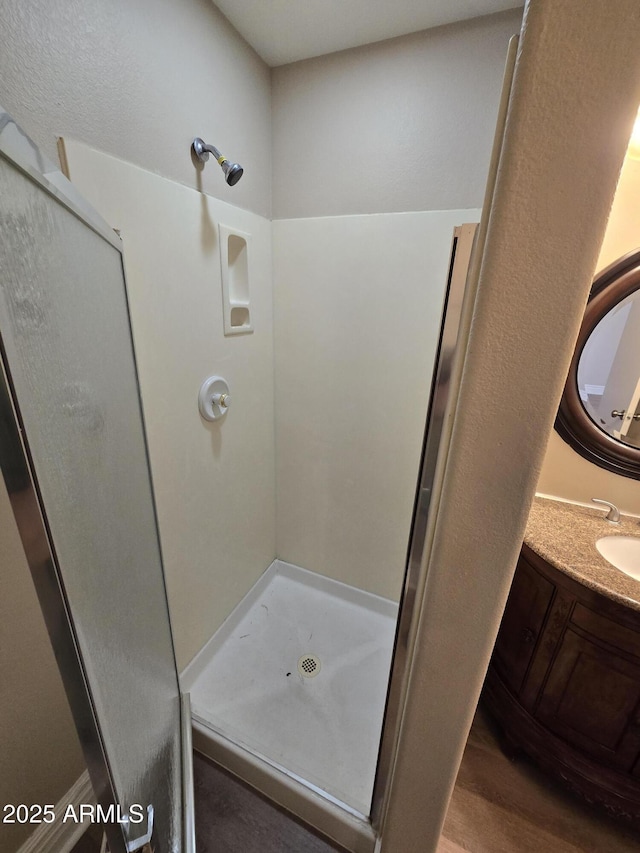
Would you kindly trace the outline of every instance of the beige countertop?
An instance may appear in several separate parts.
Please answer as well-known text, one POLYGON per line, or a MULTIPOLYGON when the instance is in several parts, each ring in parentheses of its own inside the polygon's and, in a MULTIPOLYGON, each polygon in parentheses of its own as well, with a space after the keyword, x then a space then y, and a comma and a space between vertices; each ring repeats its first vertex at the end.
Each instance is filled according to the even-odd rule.
POLYGON ((634 579, 617 569, 600 555, 595 545, 597 539, 610 535, 640 535, 640 518, 622 515, 620 524, 611 524, 604 519, 607 509, 590 508, 539 497, 535 497, 532 505, 527 525, 524 541, 535 552, 570 577, 578 581, 587 587, 640 612, 640 581, 634 579))

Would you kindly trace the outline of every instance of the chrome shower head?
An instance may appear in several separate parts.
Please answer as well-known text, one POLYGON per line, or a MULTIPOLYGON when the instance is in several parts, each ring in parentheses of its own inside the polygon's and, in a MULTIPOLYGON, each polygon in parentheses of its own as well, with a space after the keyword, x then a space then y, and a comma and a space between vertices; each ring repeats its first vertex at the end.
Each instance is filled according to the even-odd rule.
POLYGON ((225 175, 225 180, 229 186, 234 186, 240 179, 243 173, 243 169, 239 164, 230 162, 215 146, 207 144, 200 138, 194 138, 192 145, 192 150, 200 163, 204 164, 208 161, 210 153, 215 156, 225 175))
POLYGON ((238 163, 231 163, 225 159, 220 164, 225 174, 225 180, 229 186, 234 186, 239 181, 243 174, 243 169, 238 163))

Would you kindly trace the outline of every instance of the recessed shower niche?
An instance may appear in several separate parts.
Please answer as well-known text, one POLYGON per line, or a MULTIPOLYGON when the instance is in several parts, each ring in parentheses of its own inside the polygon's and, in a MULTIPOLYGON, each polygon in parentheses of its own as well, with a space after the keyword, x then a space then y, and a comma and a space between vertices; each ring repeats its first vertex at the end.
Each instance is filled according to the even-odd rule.
POLYGON ((253 332, 249 290, 249 255, 251 238, 249 234, 233 230, 226 226, 219 224, 219 234, 223 305, 224 334, 228 335, 253 332))

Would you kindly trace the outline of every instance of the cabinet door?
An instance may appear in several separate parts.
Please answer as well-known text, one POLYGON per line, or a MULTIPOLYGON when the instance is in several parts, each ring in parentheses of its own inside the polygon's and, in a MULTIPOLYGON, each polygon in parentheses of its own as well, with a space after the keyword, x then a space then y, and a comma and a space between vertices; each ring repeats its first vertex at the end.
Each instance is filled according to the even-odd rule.
POLYGON ((571 744, 592 755, 611 767, 627 770, 631 769, 640 749, 640 730, 638 717, 640 705, 640 661, 636 663, 599 643, 596 638, 567 629, 548 678, 536 715, 541 723, 571 744))
POLYGON ((503 679, 517 696, 522 686, 535 649, 537 640, 553 596, 554 586, 521 556, 519 560, 496 643, 494 654, 494 662, 503 679))

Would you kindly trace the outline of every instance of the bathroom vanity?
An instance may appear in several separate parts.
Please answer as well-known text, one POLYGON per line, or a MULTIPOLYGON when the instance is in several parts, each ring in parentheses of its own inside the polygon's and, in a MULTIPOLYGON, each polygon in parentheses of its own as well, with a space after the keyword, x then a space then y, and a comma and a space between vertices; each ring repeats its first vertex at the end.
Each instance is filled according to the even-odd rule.
POLYGON ((512 753, 523 752, 590 803, 604 807, 610 814, 627 819, 640 828, 640 582, 619 571, 599 554, 594 545, 598 538, 612 534, 640 536, 640 520, 623 516, 620 525, 609 524, 600 510, 536 498, 485 684, 484 700, 503 731, 505 745, 512 753))

